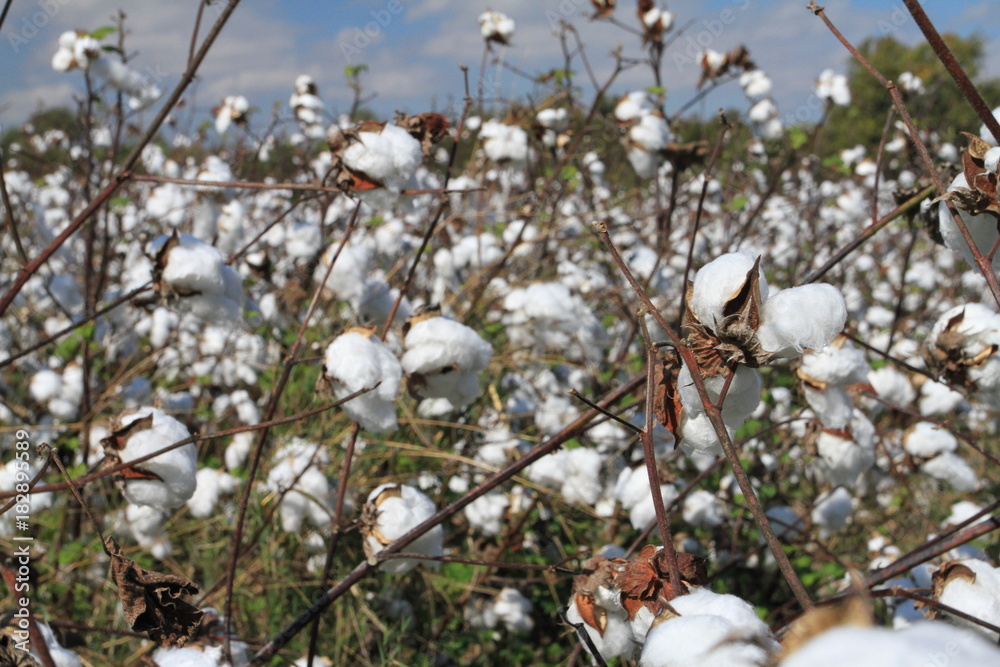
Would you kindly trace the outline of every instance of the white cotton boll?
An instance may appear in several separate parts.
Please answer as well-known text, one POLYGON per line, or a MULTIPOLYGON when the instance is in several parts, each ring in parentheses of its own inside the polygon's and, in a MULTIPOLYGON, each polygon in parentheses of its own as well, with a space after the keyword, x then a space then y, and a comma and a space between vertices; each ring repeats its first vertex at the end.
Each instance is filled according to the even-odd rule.
POLYGON ((894 405, 905 406, 912 402, 916 396, 916 392, 906 375, 899 371, 894 366, 888 365, 879 369, 870 371, 868 375, 868 380, 880 398, 894 405))
POLYGON ((324 253, 320 263, 316 267, 313 278, 317 281, 321 281, 335 255, 336 259, 324 286, 339 298, 355 303, 359 302, 365 287, 365 280, 369 271, 370 255, 366 247, 360 244, 345 244, 338 254, 339 242, 330 245, 324 253))
MULTIPOLYGON (((177 238, 177 243, 168 252, 160 278, 179 298, 175 301, 178 305, 202 320, 218 324, 228 324, 240 319, 243 299, 241 278, 232 267, 225 265, 223 257, 217 249, 192 236, 182 235, 177 238)), ((167 237, 159 237, 153 244, 153 252, 158 252, 162 245, 172 241, 167 237)))
POLYGON ((655 154, 641 148, 636 147, 628 149, 627 156, 631 165, 639 177, 644 178, 651 178, 655 175, 660 163, 659 157, 655 154))
POLYGON ((964 396, 959 392, 952 389, 943 383, 927 379, 922 385, 920 389, 919 410, 922 415, 928 417, 952 415, 966 406, 964 396))
MULTIPOLYGON (((951 576, 938 597, 938 601, 994 625, 1000 625, 1000 571, 987 563, 974 559, 958 561, 974 573, 975 581, 970 581, 964 576, 951 576)), ((998 638, 997 634, 967 620, 949 614, 948 618, 958 625, 968 628, 983 636, 995 644, 998 638)))
MULTIPOLYGON (((705 412, 684 410, 681 414, 681 428, 683 436, 678 446, 689 456, 709 456, 713 458, 723 455, 723 451, 715 429, 705 412)), ((732 427, 726 424, 728 433, 732 436, 732 427)))
POLYGON ((255 437, 255 433, 247 431, 235 434, 231 442, 227 447, 225 451, 224 457, 227 469, 234 470, 242 466, 246 460, 253 445, 255 437))
MULTIPOLYGON (((384 546, 396 540, 432 516, 437 511, 434 503, 430 498, 415 488, 407 485, 384 484, 372 490, 367 499, 364 514, 368 521, 375 522, 365 532, 365 552, 372 555, 381 552, 384 546)), ((437 525, 407 546, 404 551, 432 556, 441 556, 444 533, 442 525, 437 525)), ((381 564, 380 569, 395 574, 402 574, 411 570, 419 564, 434 567, 434 562, 409 559, 391 559, 381 564)))
POLYGON ((846 76, 842 74, 835 74, 830 68, 822 72, 817 82, 816 91, 817 96, 823 100, 829 100, 834 104, 840 106, 849 106, 851 102, 851 95, 846 76))
MULTIPOLYGON (((585 622, 581 616, 575 598, 567 610, 566 615, 569 622, 575 625, 582 625, 589 636, 597 652, 606 660, 630 656, 636 647, 633 638, 633 633, 626 619, 624 610, 612 608, 608 610, 606 618, 607 623, 602 633, 585 622)), ((589 646, 585 645, 585 650, 590 651, 589 646)))
POLYGON ((805 386, 803 388, 806 400, 819 420, 826 429, 843 429, 850 421, 854 408, 850 395, 840 386, 831 386, 825 391, 818 391, 805 386))
POLYGON ((515 29, 515 21, 503 13, 491 10, 488 10, 480 15, 478 20, 483 38, 488 41, 496 41, 504 45, 508 45, 513 36, 515 29))
POLYGON ((912 455, 923 458, 929 458, 944 452, 953 452, 957 449, 958 441, 950 432, 929 422, 918 422, 910 428, 904 438, 904 449, 912 455))
POLYGON ((703 68, 712 76, 716 76, 727 60, 726 54, 710 49, 706 49, 701 54, 699 60, 702 64, 703 68))
POLYGON ((761 312, 762 322, 757 332, 757 337, 763 349, 782 358, 793 358, 806 349, 819 350, 830 343, 843 328, 847 318, 846 305, 842 296, 835 286, 825 284, 811 284, 782 290, 765 301, 761 312))
MULTIPOLYGON (((758 370, 740 364, 735 372, 729 386, 722 409, 724 423, 730 426, 739 426, 756 408, 760 401, 763 380, 758 370)), ((678 375, 677 386, 685 409, 694 413, 704 412, 702 402, 693 381, 689 368, 685 364, 678 375)), ((716 402, 726 382, 725 374, 705 379, 706 390, 711 401, 716 402)))
POLYGON ((157 559, 164 559, 172 553, 172 545, 163 527, 167 517, 160 509, 144 505, 135 505, 130 503, 125 508, 125 519, 134 538, 141 547, 147 550, 157 559))
POLYGON ((992 667, 1000 662, 1000 649, 968 631, 942 622, 926 621, 916 623, 903 630, 895 631, 879 627, 838 626, 814 637, 780 663, 781 667, 897 667, 943 665, 952 665, 966 667, 992 667))
MULTIPOLYGON (((136 465, 141 469, 158 476, 159 480, 130 479, 124 482, 124 496, 130 503, 161 508, 173 508, 184 504, 194 493, 196 486, 196 448, 192 442, 136 465)), ((144 407, 119 417, 119 424, 123 427, 148 416, 153 416, 150 428, 132 432, 121 450, 116 453, 122 464, 147 455, 191 436, 188 429, 179 421, 155 408, 144 407)))
POLYGON ((778 112, 777 108, 773 101, 769 98, 764 98, 754 104, 748 111, 748 117, 753 123, 762 124, 777 116, 778 112))
POLYGON ((381 340, 354 332, 349 332, 340 336, 329 345, 325 353, 324 374, 331 383, 335 396, 343 398, 364 388, 375 388, 345 403, 342 407, 346 414, 367 430, 376 433, 388 433, 397 429, 397 419, 393 402, 398 392, 402 374, 402 366, 381 340))
MULTIPOLYGON (((246 655, 249 647, 244 642, 231 640, 232 664, 223 658, 223 649, 221 645, 213 646, 185 647, 181 648, 171 647, 158 648, 152 655, 152 660, 157 667, 228 667, 230 663, 233 667, 242 667, 248 663, 246 655)), ((314 661, 314 667, 322 667, 322 662, 318 659, 314 661)))
POLYGON ((490 492, 467 505, 463 511, 472 529, 485 536, 492 536, 499 535, 503 529, 504 520, 510 501, 505 495, 498 492, 490 492))
POLYGON ((48 369, 43 369, 32 376, 29 385, 29 392, 33 399, 40 403, 44 403, 57 397, 62 393, 62 376, 55 371, 48 369))
POLYGON ((501 590, 497 595, 493 603, 493 612, 499 621, 503 623, 510 633, 522 633, 529 632, 535 627, 531 614, 533 607, 532 602, 514 588, 507 587, 501 590))
POLYGON ((696 527, 713 528, 722 524, 724 507, 721 501, 711 492, 704 490, 696 490, 689 494, 685 499, 683 506, 682 514, 684 521, 696 527))
POLYGON ((600 475, 604 460, 603 456, 595 450, 584 447, 579 447, 566 452, 565 462, 560 489, 566 501, 570 503, 578 502, 587 505, 592 505, 597 502, 603 489, 600 475))
POLYGON ((722 616, 698 614, 681 616, 662 623, 651 629, 647 636, 639 663, 640 667, 730 667, 738 665, 742 667, 764 667, 768 662, 769 654, 767 650, 751 642, 741 639, 735 625, 722 616))
POLYGON ((921 464, 920 469, 923 473, 947 483, 958 492, 972 492, 980 489, 980 481, 973 470, 966 461, 953 452, 945 452, 921 464))
MULTIPOLYGON (((655 507, 649 484, 648 477, 644 468, 639 468, 637 474, 643 477, 643 481, 633 478, 637 484, 637 487, 643 491, 641 499, 633 505, 629 513, 630 522, 635 530, 643 530, 657 520, 655 507)), ((663 503, 665 507, 671 503, 678 494, 675 486, 663 483, 660 488, 663 503)))
POLYGON ((289 257, 299 259, 311 259, 319 252, 322 242, 322 231, 319 225, 304 221, 298 221, 289 226, 286 231, 285 242, 285 247, 289 257))
POLYGON ((564 108, 549 108, 539 111, 536 116, 536 120, 542 127, 559 132, 564 131, 568 126, 569 120, 568 111, 564 108))
POLYGON ((647 113, 656 110, 651 95, 645 91, 633 91, 620 98, 615 107, 614 114, 617 120, 624 123, 634 120, 647 113))
MULTIPOLYGON (((978 514, 984 509, 975 503, 966 500, 962 500, 953 504, 950 515, 942 524, 941 526, 958 525, 978 514)), ((990 514, 988 513, 979 519, 977 523, 990 520, 990 514)))
POLYGON ((519 126, 505 124, 492 118, 481 127, 480 134, 487 157, 491 160, 498 163, 510 163, 514 165, 522 165, 530 158, 530 152, 527 132, 519 126))
POLYGON ((813 350, 803 355, 800 366, 800 373, 816 381, 829 384, 845 386, 860 382, 865 382, 869 369, 864 353, 848 341, 844 341, 842 346, 828 345, 819 350, 813 350))
MULTIPOLYGON (((983 256, 987 256, 998 236, 996 218, 988 213, 974 215, 958 209, 961 217, 975 245, 983 256)), ((939 202, 938 208, 939 229, 945 245, 950 249, 963 257, 970 267, 976 266, 972 253, 953 218, 945 202, 939 202)), ((964 174, 960 173, 953 180, 949 187, 949 191, 970 187, 964 174)), ((991 263, 994 271, 1000 270, 1000 252, 991 263)))
MULTIPOLYGON (((837 434, 825 431, 818 436, 816 444, 818 456, 817 467, 827 482, 833 485, 853 487, 858 483, 860 476, 872 467, 875 457, 871 439, 866 437, 844 438, 837 434)), ((858 421, 859 413, 855 413, 855 418, 852 423, 853 428, 858 421)))
MULTIPOLYGON (((996 146, 997 142, 995 138, 987 127, 985 123, 982 123, 979 132, 980 138, 992 146, 996 146)), ((995 107, 992 112, 994 117, 1000 121, 1000 107, 995 107)))
POLYGON ((453 320, 443 317, 432 317, 414 324, 407 333, 404 342, 406 351, 401 360, 402 367, 408 375, 419 374, 423 383, 416 384, 415 389, 422 397, 447 398, 456 409, 467 405, 480 395, 478 376, 488 365, 492 355, 492 347, 473 329, 453 320))
MULTIPOLYGON (((36 618, 36 625, 49 652, 51 658, 55 667, 82 667, 82 663, 78 656, 73 652, 61 646, 56 638, 49 625, 41 621, 36 618)), ((38 653, 32 646, 31 655, 38 659, 38 653)))
POLYGON ((750 98, 757 98, 767 95, 771 92, 772 86, 771 80, 763 70, 755 69, 743 73, 740 77, 739 82, 744 91, 745 95, 750 98))
POLYGON ((688 595, 678 597, 671 601, 671 605, 682 616, 709 615, 722 617, 731 623, 739 635, 739 640, 756 641, 771 645, 771 634, 769 628, 759 617, 751 604, 739 597, 728 594, 717 594, 706 588, 693 588, 688 595))
POLYGON ((413 175, 423 159, 420 142, 399 126, 388 124, 382 128, 381 133, 358 132, 358 141, 348 146, 343 152, 341 158, 344 164, 351 169, 360 172, 391 189, 401 190, 413 175))
POLYGON ((237 478, 223 471, 210 468, 201 468, 196 474, 197 484, 195 492, 186 503, 193 517, 200 518, 206 518, 213 515, 219 499, 223 494, 233 493, 239 481, 237 478))
POLYGON ((628 132, 629 139, 645 151, 654 152, 664 148, 672 141, 672 134, 668 125, 665 120, 658 112, 645 112, 639 118, 639 122, 631 126, 628 132))
POLYGON ((820 539, 826 539, 839 531, 849 520, 853 510, 851 494, 844 487, 839 487, 831 492, 821 494, 817 499, 812 512, 811 517, 814 525, 820 527, 820 539))
MULTIPOLYGON (((722 255, 702 267, 696 274, 689 306, 702 324, 711 328, 724 318, 723 311, 725 304, 737 294, 747 280, 747 276, 757 257, 748 252, 736 252, 722 255)), ((762 269, 759 269, 761 298, 765 301, 768 297, 768 286, 762 269)))

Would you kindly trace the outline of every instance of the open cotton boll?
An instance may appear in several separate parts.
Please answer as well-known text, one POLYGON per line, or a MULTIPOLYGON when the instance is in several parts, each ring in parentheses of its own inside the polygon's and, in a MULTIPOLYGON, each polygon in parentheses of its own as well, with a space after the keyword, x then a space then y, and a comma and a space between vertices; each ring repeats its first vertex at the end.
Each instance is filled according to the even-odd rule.
POLYGON ((651 629, 647 635, 639 663, 640 667, 732 667, 738 665, 742 667, 763 667, 768 663, 769 653, 765 648, 741 638, 737 627, 721 615, 684 615, 659 624, 651 629))
POLYGON ((43 369, 32 376, 29 385, 29 393, 34 400, 40 403, 44 403, 59 396, 62 392, 62 376, 55 371, 48 369, 43 369))
POLYGON ((925 458, 932 457, 944 452, 954 452, 957 448, 957 439, 948 431, 928 422, 918 422, 909 429, 904 438, 904 447, 907 452, 915 456, 925 458))
POLYGON ((347 243, 340 250, 338 255, 339 242, 330 245, 324 253, 320 262, 315 269, 313 277, 316 281, 321 281, 326 273, 331 262, 336 259, 323 287, 330 291, 339 298, 347 301, 354 306, 359 302, 365 288, 365 282, 369 271, 370 257, 369 251, 364 245, 347 243))
POLYGON ((770 79, 764 71, 759 69, 755 69, 749 71, 743 72, 740 77, 739 82, 744 91, 745 95, 749 98, 755 98, 762 97, 769 94, 772 88, 772 83, 770 79))
MULTIPOLYGON (((694 457, 698 456, 715 458, 724 454, 714 426, 705 412, 694 410, 684 410, 681 414, 681 429, 683 436, 678 445, 688 456, 694 457)), ((733 426, 727 423, 726 428, 731 438, 733 430, 733 426)))
MULTIPOLYGON (((434 502, 427 496, 415 488, 407 485, 384 484, 372 490, 362 512, 362 530, 365 537, 364 547, 367 555, 371 557, 381 552, 383 548, 405 534, 430 517, 437 511, 434 502)), ((434 556, 442 556, 443 526, 437 525, 407 546, 404 551, 434 556)), ((419 564, 435 568, 435 562, 410 559, 391 559, 381 564, 380 569, 395 574, 402 574, 411 570, 419 564)))
POLYGON ((196 477, 197 485, 195 492, 186 503, 193 517, 200 518, 207 518, 214 514, 219 499, 222 495, 232 493, 239 483, 239 479, 223 471, 212 468, 203 468, 198 470, 196 477))
POLYGON ((509 632, 516 633, 530 632, 535 627, 531 614, 533 607, 532 603, 516 589, 508 587, 501 590, 497 595, 493 603, 493 612, 499 621, 503 623, 509 632))
POLYGON ((845 389, 839 386, 830 386, 824 391, 818 391, 805 386, 803 390, 808 404, 822 424, 827 429, 843 429, 850 420, 854 410, 852 399, 845 389))
POLYGON ((485 536, 499 535, 502 530, 507 509, 511 504, 506 495, 494 491, 481 496, 465 507, 464 513, 472 529, 485 536))
MULTIPOLYGON (((975 215, 956 207, 976 247, 983 256, 987 256, 998 237, 996 218, 992 214, 986 213, 975 215)), ((938 206, 939 231, 946 247, 962 256, 971 268, 977 267, 972 253, 946 204, 943 200, 938 206)), ((968 188, 969 185, 964 173, 959 173, 953 180, 949 187, 949 192, 960 188, 968 188)), ((991 261, 994 272, 1000 270, 1000 253, 991 261)))
POLYGON ((879 627, 837 626, 816 636, 779 663, 779 667, 899 667, 933 665, 952 665, 966 667, 992 667, 1000 663, 1000 649, 968 631, 940 622, 927 621, 915 623, 899 632, 879 627))
POLYGON ((663 117, 659 113, 651 112, 645 112, 639 116, 639 122, 629 127, 628 137, 634 144, 646 151, 653 152, 661 150, 667 146, 672 140, 672 134, 668 125, 663 117))
MULTIPOLYGON (((756 369, 739 364, 730 382, 722 408, 723 419, 728 426, 739 426, 759 406, 763 382, 762 377, 756 369)), ((705 412, 701 399, 694 384, 690 369, 684 364, 678 376, 677 385, 684 408, 695 413, 705 412)), ((705 384, 710 400, 716 402, 726 382, 726 375, 705 378, 705 384)))
MULTIPOLYGON (((249 646, 244 642, 231 640, 232 663, 225 660, 223 653, 223 646, 189 646, 180 648, 172 647, 158 648, 152 655, 152 659, 157 667, 230 667, 241 667, 249 663, 246 654, 249 646)), ((321 665, 320 660, 315 660, 314 665, 321 665)))
POLYGON ((965 398, 961 393, 950 388, 946 384, 928 379, 920 386, 920 398, 918 403, 920 414, 927 417, 950 415, 968 408, 965 398))
POLYGON ((480 131, 480 137, 483 141, 483 147, 488 158, 493 161, 501 164, 522 165, 530 158, 530 151, 527 132, 522 128, 516 125, 508 125, 494 119, 485 122, 480 131))
POLYGON ((504 45, 509 45, 515 30, 515 21, 503 13, 491 10, 487 10, 478 17, 482 36, 487 42, 494 41, 504 45))
POLYGON ((696 527, 713 528, 722 524, 724 507, 721 501, 711 492, 704 490, 695 490, 686 497, 683 505, 682 514, 684 521, 696 527))
MULTIPOLYGON (((723 309, 726 303, 736 295, 745 283, 747 275, 757 259, 750 252, 735 252, 725 254, 704 265, 697 273, 694 280, 689 306, 700 322, 711 329, 724 319, 723 309)), ((759 271, 760 296, 766 302, 768 296, 768 286, 762 267, 759 271)))
POLYGON ((397 429, 396 413, 393 404, 398 391, 402 375, 402 366, 381 340, 352 331, 341 335, 328 346, 325 354, 324 375, 330 382, 336 397, 343 398, 364 388, 375 388, 347 402, 342 407, 346 414, 367 430, 376 433, 387 433, 397 429))
POLYGON ((916 398, 916 392, 906 375, 890 365, 870 371, 868 375, 868 380, 880 398, 894 405, 906 406, 916 398))
POLYGON ((864 352, 845 339, 841 338, 818 350, 814 349, 803 355, 799 372, 800 376, 804 375, 816 382, 834 385, 844 386, 866 381, 869 368, 864 352), (842 341, 841 345, 836 344, 842 341))
POLYGON ((401 190, 413 175, 423 158, 420 142, 399 126, 388 124, 378 133, 362 131, 358 133, 358 141, 351 144, 343 152, 341 158, 344 164, 351 169, 361 173, 391 189, 401 190))
POLYGON ((835 486, 855 487, 863 474, 871 468, 875 461, 874 446, 874 427, 861 412, 855 410, 850 423, 850 437, 845 437, 841 431, 824 431, 819 434, 816 443, 819 458, 816 463, 818 470, 826 481, 835 486))
POLYGON ((243 297, 242 280, 237 272, 231 267, 226 265, 221 253, 215 248, 192 236, 183 235, 172 237, 161 236, 152 243, 153 252, 158 254, 164 245, 169 245, 159 275, 160 289, 178 297, 175 302, 179 307, 205 321, 220 324, 231 323, 241 318, 243 297))
POLYGON ((769 628, 759 617, 751 604, 739 597, 728 594, 718 594, 704 587, 693 589, 688 595, 680 596, 671 600, 671 606, 682 616, 709 615, 722 617, 731 623, 738 633, 740 639, 772 646, 773 642, 769 628))
POLYGON ((408 331, 404 340, 406 351, 401 360, 402 367, 410 377, 416 374, 421 377, 411 382, 411 386, 421 397, 446 398, 457 408, 466 406, 479 396, 478 376, 488 365, 492 355, 492 347, 471 328, 445 317, 432 317, 415 323, 408 331))
POLYGON ((167 516, 157 508, 145 505, 135 505, 130 503, 125 508, 125 519, 134 538, 141 547, 147 550, 156 558, 161 560, 169 556, 172 552, 172 545, 165 531, 164 526, 167 516))
POLYGON ((953 452, 944 452, 925 462, 920 465, 921 472, 947 483, 958 492, 972 492, 980 489, 980 481, 973 470, 966 461, 953 452))
POLYGON ((794 358, 807 349, 819 350, 830 343, 843 328, 847 318, 846 305, 842 296, 835 286, 825 284, 809 284, 783 290, 767 298, 761 310, 762 323, 757 331, 757 337, 763 349, 782 358, 794 358))
MULTIPOLYGON (((956 562, 968 570, 960 573, 952 569, 937 599, 944 604, 994 625, 1000 625, 1000 569, 992 567, 987 563, 973 558, 956 562)), ((957 616, 947 615, 953 622, 976 632, 995 644, 998 638, 997 633, 957 616)))
MULTIPOLYGON (((597 652, 606 660, 631 656, 636 647, 631 629, 626 619, 625 611, 619 607, 607 609, 606 622, 603 633, 585 622, 574 599, 567 610, 566 615, 568 621, 577 626, 582 626, 588 634, 597 652)), ((589 653, 590 649, 585 643, 584 647, 589 653)))
MULTIPOLYGON (((193 494, 196 487, 197 455, 194 443, 188 443, 137 465, 136 468, 160 479, 128 479, 124 480, 123 493, 129 502, 138 505, 147 505, 158 508, 174 508, 184 504, 193 494)), ((151 454, 172 444, 190 437, 188 429, 179 421, 155 408, 143 407, 132 412, 124 414, 118 418, 119 428, 102 442, 106 455, 117 462, 124 463, 151 454), (147 417, 151 421, 143 428, 126 429, 134 423, 147 417)))
POLYGON ((614 112, 616 119, 620 122, 625 123, 637 119, 643 114, 656 110, 651 95, 646 91, 633 91, 621 97, 617 103, 614 112))
POLYGON ((839 487, 831 492, 822 494, 818 497, 811 515, 812 520, 814 525, 819 526, 821 539, 826 539, 840 530, 849 520, 853 510, 851 494, 844 487, 839 487))

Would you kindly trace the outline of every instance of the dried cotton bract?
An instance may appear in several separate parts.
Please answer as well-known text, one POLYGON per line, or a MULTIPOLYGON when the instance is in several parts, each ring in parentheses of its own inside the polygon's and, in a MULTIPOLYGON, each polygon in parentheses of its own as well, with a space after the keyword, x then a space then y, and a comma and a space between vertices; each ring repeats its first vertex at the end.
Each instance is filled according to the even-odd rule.
POLYGON ((401 364, 384 343, 371 332, 355 330, 346 332, 333 341, 326 349, 324 367, 324 377, 330 384, 337 399, 367 388, 372 390, 350 400, 342 406, 345 413, 367 430, 376 433, 387 433, 397 430, 397 419, 393 402, 398 392, 402 374, 401 364))
MULTIPOLYGON (((371 492, 363 509, 362 526, 365 553, 371 558, 375 556, 391 543, 433 515, 437 510, 431 499, 413 487, 405 485, 383 484, 371 492)), ((443 526, 437 525, 405 547, 403 551, 434 556, 442 556, 443 526)), ((435 566, 435 561, 409 559, 390 559, 379 565, 382 570, 395 574, 404 574, 420 564, 435 566)))

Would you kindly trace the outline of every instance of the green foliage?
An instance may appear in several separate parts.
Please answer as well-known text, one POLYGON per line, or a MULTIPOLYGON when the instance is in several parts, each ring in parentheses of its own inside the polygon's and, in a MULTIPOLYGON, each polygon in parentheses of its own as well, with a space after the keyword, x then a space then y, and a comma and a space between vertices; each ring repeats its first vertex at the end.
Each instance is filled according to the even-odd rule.
MULTIPOLYGON (((888 80, 895 81, 903 71, 909 71, 922 79, 926 92, 907 100, 907 106, 918 128, 937 131, 945 141, 957 141, 959 130, 977 133, 981 123, 969 104, 965 103, 956 85, 927 43, 909 46, 890 36, 867 39, 858 46, 859 50, 888 80)), ((821 155, 860 144, 868 147, 872 153, 880 142, 888 111, 893 105, 890 95, 878 81, 855 60, 851 59, 847 70, 853 103, 847 107, 833 107, 821 136, 821 155)), ((963 38, 945 33, 944 38, 950 49, 972 79, 976 80, 985 52, 985 40, 980 37, 963 38)), ((977 82, 980 93, 990 106, 1000 103, 1000 79, 991 79, 977 82)))

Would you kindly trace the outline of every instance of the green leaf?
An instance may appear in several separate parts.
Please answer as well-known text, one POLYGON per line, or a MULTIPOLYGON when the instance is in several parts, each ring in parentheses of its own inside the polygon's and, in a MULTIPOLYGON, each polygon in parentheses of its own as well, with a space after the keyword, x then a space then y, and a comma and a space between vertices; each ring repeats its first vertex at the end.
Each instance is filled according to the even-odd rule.
POLYGON ((577 176, 579 172, 578 172, 577 168, 572 165, 567 165, 562 168, 560 175, 560 179, 564 181, 568 181, 572 179, 577 176))
POLYGON ((728 206, 729 210, 734 211, 741 211, 745 209, 748 202, 748 197, 745 195, 739 195, 731 200, 728 206))
POLYGON ((121 49, 116 46, 110 45, 102 45, 101 49, 106 52, 113 53, 117 53, 121 55, 125 55, 124 54, 121 49))
POLYGON ((97 40, 101 40, 108 35, 118 32, 116 28, 112 26, 102 26, 89 33, 89 36, 97 40))
POLYGON ((661 86, 653 85, 646 88, 646 92, 656 95, 666 95, 666 89, 661 86))
POLYGON ((804 146, 808 139, 808 135, 803 128, 797 126, 790 128, 789 135, 792 148, 796 150, 804 146))

